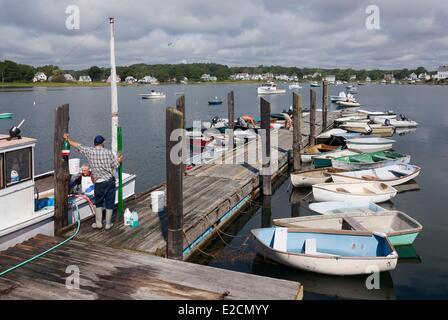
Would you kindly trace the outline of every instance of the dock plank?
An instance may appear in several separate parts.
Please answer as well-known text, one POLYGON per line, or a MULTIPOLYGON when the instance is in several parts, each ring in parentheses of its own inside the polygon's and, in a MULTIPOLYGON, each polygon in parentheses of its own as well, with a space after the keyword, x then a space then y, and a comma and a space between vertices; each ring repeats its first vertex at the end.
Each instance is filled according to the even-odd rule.
MULTIPOLYGON (((181 261, 177 261, 131 251, 114 249, 107 246, 76 241, 70 242, 41 258, 0 278, 0 300, 13 299, 73 299, 77 300, 110 299, 220 299, 247 299, 256 300, 279 299, 297 299, 303 289, 299 283, 285 280, 275 279, 204 266, 181 261), (78 266, 80 273, 80 289, 71 289, 66 286, 66 279, 70 274, 66 272, 67 266, 78 266)), ((22 260, 27 259, 51 247, 62 240, 40 235, 23 243, 0 253, 0 270, 4 270, 22 260)))

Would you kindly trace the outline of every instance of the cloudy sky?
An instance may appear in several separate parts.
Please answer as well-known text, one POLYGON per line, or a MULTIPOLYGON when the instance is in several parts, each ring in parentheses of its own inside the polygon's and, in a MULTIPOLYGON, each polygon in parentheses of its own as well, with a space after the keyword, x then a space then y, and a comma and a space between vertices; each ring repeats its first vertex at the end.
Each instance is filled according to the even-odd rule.
POLYGON ((150 63, 214 62, 232 65, 278 65, 306 67, 401 68, 425 67, 434 70, 439 64, 448 64, 448 1, 444 0, 306 0, 107 0, 0 0, 0 60, 8 59, 33 65, 56 64, 67 69, 80 69, 94 65, 109 66, 109 27, 106 17, 113 15, 116 19, 116 46, 117 64, 150 63), (66 28, 67 13, 66 8, 71 5, 79 6, 80 29, 71 30, 66 28), (368 5, 375 5, 379 10, 379 20, 375 20, 376 11, 365 13, 368 5))

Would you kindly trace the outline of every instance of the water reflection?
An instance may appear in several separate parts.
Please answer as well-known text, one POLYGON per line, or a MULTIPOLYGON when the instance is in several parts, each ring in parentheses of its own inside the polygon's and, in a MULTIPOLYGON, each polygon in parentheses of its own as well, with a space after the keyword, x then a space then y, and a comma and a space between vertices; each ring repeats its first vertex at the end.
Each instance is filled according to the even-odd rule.
POLYGON ((310 293, 345 299, 382 300, 391 300, 395 299, 395 295, 393 281, 389 272, 380 273, 380 289, 367 289, 366 282, 368 275, 352 276, 335 276, 312 273, 299 270, 275 263, 260 256, 258 256, 253 260, 252 273, 263 276, 280 278, 301 283, 304 287, 305 294, 310 293))
POLYGON ((404 246, 396 246, 395 249, 397 252, 399 256, 399 260, 398 260, 400 264, 404 263, 409 264, 418 264, 422 263, 422 259, 420 257, 417 253, 415 249, 412 245, 406 245, 404 246))

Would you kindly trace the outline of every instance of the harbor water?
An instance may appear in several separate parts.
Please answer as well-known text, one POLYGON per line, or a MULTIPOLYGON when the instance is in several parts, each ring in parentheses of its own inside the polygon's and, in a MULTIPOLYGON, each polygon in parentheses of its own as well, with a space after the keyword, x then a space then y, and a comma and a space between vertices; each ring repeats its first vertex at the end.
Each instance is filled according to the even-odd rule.
MULTIPOLYGON (((331 299, 338 298, 371 299, 413 299, 448 298, 448 251, 445 246, 448 241, 448 220, 445 201, 448 172, 448 104, 448 89, 442 86, 408 85, 373 85, 360 86, 356 97, 366 110, 377 111, 392 110, 418 122, 420 126, 413 132, 404 132, 395 135, 395 150, 411 155, 411 163, 422 167, 422 171, 415 181, 406 185, 387 207, 402 211, 419 221, 425 227, 413 245, 398 249, 401 257, 396 270, 381 275, 379 289, 366 289, 366 276, 348 277, 326 276, 300 271, 279 265, 256 255, 250 234, 251 229, 269 225, 274 218, 309 215, 308 205, 310 189, 292 190, 287 175, 277 183, 275 192, 271 199, 261 199, 253 203, 226 228, 218 232, 217 237, 192 258, 193 262, 244 272, 298 281, 304 285, 306 299, 331 299)), ((220 106, 209 106, 207 101, 216 97, 225 101, 229 90, 235 90, 235 112, 237 116, 244 114, 259 116, 259 102, 255 84, 202 84, 198 85, 158 85, 155 89, 166 93, 166 99, 156 100, 142 100, 137 94, 148 92, 148 88, 140 86, 119 87, 120 124, 123 128, 124 156, 124 171, 137 174, 136 191, 141 191, 163 181, 165 177, 165 106, 174 106, 178 94, 185 93, 187 127, 194 120, 210 121, 213 116, 227 117, 226 103, 220 106)), ((22 128, 23 135, 38 139, 35 156, 35 174, 52 170, 54 111, 55 107, 66 103, 70 103, 70 132, 73 138, 86 145, 92 145, 94 135, 103 134, 110 145, 110 88, 62 88, 0 89, 0 112, 14 112, 14 118, 0 120, 0 133, 7 133, 10 127, 26 118, 22 128)), ((292 105, 292 95, 288 94, 267 97, 272 105, 272 112, 280 112, 292 105)), ((301 91, 305 108, 309 105, 309 86, 303 85, 301 91)), ((330 86, 330 94, 337 95, 344 87, 330 86)), ((314 88, 318 94, 318 106, 321 100, 321 88, 314 88)))

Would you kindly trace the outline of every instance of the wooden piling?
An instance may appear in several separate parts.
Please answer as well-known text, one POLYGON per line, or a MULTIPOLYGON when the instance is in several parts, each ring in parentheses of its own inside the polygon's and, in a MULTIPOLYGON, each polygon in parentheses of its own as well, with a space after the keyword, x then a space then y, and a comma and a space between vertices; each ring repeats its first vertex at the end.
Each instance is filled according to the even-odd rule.
POLYGON ((310 89, 310 135, 309 139, 310 143, 309 142, 310 146, 314 146, 316 141, 316 93, 314 90, 310 89))
POLYGON ((55 203, 54 220, 54 230, 56 235, 59 235, 62 228, 68 225, 68 205, 69 183, 69 177, 70 179, 68 161, 63 158, 61 153, 64 141, 63 134, 69 132, 69 104, 64 105, 56 108, 55 113, 54 147, 54 199, 55 203))
POLYGON ((262 98, 260 98, 261 118, 262 140, 261 142, 262 146, 262 173, 261 171, 262 179, 262 194, 266 196, 272 195, 272 184, 271 161, 271 154, 270 119, 271 107, 269 102, 262 98))
POLYGON ((177 98, 176 103, 176 109, 183 114, 183 126, 184 130, 186 128, 185 109, 185 95, 181 95, 181 96, 177 98))
POLYGON ((301 143, 302 138, 301 135, 301 120, 302 99, 300 94, 293 93, 293 171, 299 171, 302 169, 302 165, 300 153, 301 143))
POLYGON ((234 122, 235 118, 234 113, 234 92, 233 90, 228 93, 227 99, 228 107, 228 115, 229 127, 228 142, 228 147, 232 150, 234 146, 234 122))
POLYGON ((264 228, 270 228, 272 225, 272 215, 271 200, 271 196, 263 196, 262 199, 262 214, 261 219, 262 219, 261 223, 261 227, 264 228))
POLYGON ((172 142, 171 135, 175 129, 183 129, 183 114, 174 108, 170 107, 166 111, 166 179, 167 177, 166 191, 168 224, 167 247, 167 257, 171 259, 182 260, 183 258, 183 176, 184 164, 182 160, 184 153, 185 133, 179 130, 179 135, 173 136, 172 142), (182 145, 182 149, 178 154, 174 148, 178 148, 180 142, 182 145), (172 150, 175 157, 176 155, 181 157, 176 159, 171 157, 172 150))
POLYGON ((327 127, 327 122, 328 102, 328 81, 324 79, 322 87, 323 88, 322 95, 322 130, 325 130, 327 127))

